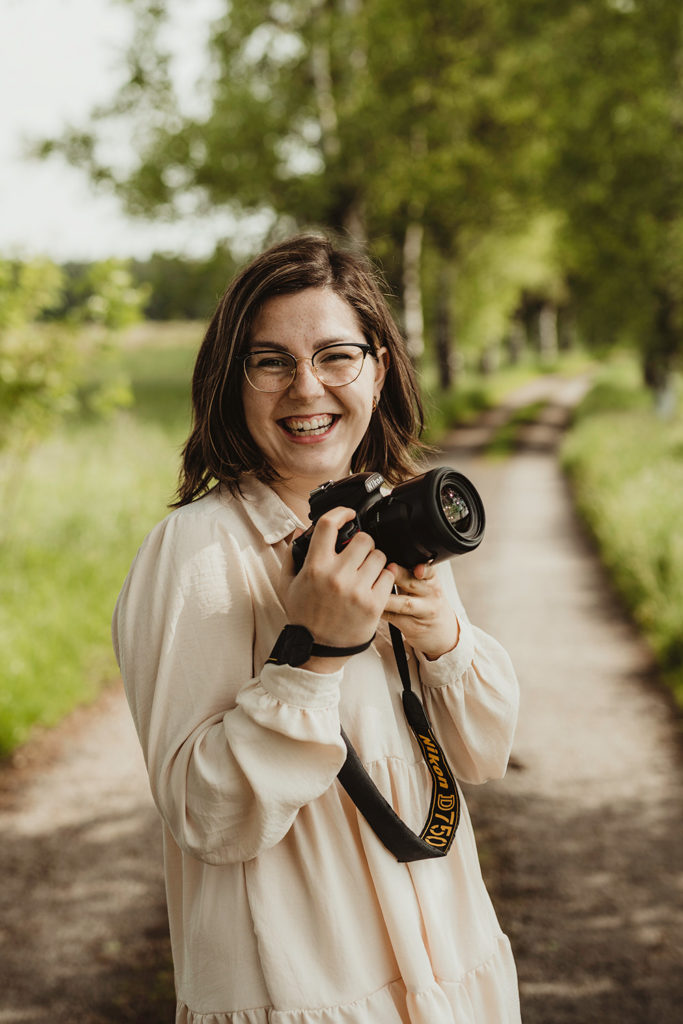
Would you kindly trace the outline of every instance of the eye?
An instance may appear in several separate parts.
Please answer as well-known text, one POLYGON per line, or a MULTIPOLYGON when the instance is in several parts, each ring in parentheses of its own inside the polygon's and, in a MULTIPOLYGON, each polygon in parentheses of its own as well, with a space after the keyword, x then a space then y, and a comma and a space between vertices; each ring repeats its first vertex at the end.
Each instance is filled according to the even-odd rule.
POLYGON ((318 362, 325 364, 337 362, 347 362, 352 360, 359 355, 359 351, 352 348, 339 348, 325 350, 320 350, 318 362))
POLYGON ((249 366, 254 369, 285 369, 289 370, 291 367, 291 359, 284 355, 273 352, 258 353, 251 354, 248 361, 249 366))

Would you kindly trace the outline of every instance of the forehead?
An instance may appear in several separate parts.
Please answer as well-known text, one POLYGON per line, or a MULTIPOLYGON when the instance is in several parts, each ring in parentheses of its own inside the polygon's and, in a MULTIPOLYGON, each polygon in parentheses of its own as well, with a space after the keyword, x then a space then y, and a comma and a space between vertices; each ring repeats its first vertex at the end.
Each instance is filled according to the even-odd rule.
POLYGON ((296 346, 318 347, 329 342, 342 340, 365 341, 356 312, 349 303, 330 288, 322 287, 306 289, 295 293, 272 297, 263 304, 253 323, 250 340, 253 344, 271 343, 289 348, 296 346))

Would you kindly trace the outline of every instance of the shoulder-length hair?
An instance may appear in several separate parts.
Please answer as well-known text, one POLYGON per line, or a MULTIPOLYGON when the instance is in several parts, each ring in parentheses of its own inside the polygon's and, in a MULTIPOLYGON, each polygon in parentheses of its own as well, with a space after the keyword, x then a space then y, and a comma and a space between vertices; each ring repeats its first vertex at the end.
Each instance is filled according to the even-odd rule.
POLYGON ((393 485, 416 471, 415 453, 423 446, 419 440, 425 420, 413 370, 401 336, 382 293, 379 276, 365 256, 337 247, 328 238, 304 233, 270 247, 239 273, 221 298, 198 353, 192 383, 193 425, 183 451, 176 506, 185 505, 204 494, 217 482, 236 492, 243 474, 250 473, 269 483, 279 478, 246 428, 242 399, 244 379, 240 357, 246 352, 256 317, 268 299, 314 287, 329 287, 354 309, 364 335, 373 352, 384 346, 389 350, 389 364, 379 405, 373 414, 367 432, 352 457, 352 472, 378 471, 393 485))

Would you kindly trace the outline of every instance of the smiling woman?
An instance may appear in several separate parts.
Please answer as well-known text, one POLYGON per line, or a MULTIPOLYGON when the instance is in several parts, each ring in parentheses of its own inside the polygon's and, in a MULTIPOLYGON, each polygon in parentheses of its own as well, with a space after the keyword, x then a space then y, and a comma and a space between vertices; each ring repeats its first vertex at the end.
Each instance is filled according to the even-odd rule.
POLYGON ((442 748, 456 778, 476 783, 504 774, 516 721, 518 694, 514 670, 498 643, 469 623, 447 562, 413 568, 390 562, 369 534, 358 529, 340 546, 339 531, 356 516, 352 508, 332 507, 316 519, 302 564, 294 568, 291 542, 306 527, 309 492, 327 480, 358 472, 396 484, 413 474, 421 420, 420 398, 402 340, 367 261, 316 236, 300 236, 269 249, 244 270, 223 296, 198 354, 193 381, 194 424, 184 451, 178 506, 144 541, 123 587, 114 616, 113 640, 164 828, 166 883, 178 1003, 176 1024, 370 1024, 520 1024, 516 977, 508 940, 500 929, 481 878, 472 828, 462 802, 460 825, 453 820, 457 783, 438 806, 452 842, 439 856, 405 863, 382 843, 338 777, 350 757, 411 830, 424 820, 432 797, 431 753, 425 758, 401 711, 403 682, 393 654, 389 627, 402 630, 414 686, 430 716, 423 720, 430 752, 442 748))
POLYGON ((373 410, 377 408, 389 360, 386 346, 375 350, 366 343, 354 309, 329 286, 302 289, 290 295, 272 297, 264 304, 253 325, 249 353, 244 361, 246 381, 241 392, 246 426, 277 475, 272 489, 296 503, 292 506, 302 520, 307 517, 308 495, 322 480, 342 478, 351 472, 352 459, 368 429, 373 410), (281 346, 280 354, 267 351, 274 344, 281 346))

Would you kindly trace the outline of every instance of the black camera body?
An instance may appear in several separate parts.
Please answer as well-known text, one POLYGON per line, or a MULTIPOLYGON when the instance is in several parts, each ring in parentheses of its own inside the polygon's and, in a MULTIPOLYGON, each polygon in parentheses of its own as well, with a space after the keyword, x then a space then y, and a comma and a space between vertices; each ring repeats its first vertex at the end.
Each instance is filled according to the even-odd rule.
POLYGON ((337 481, 330 481, 313 490, 309 497, 311 527, 293 542, 292 551, 296 572, 303 565, 316 521, 327 511, 342 506, 354 509, 356 516, 339 531, 336 550, 340 552, 357 531, 367 532, 389 561, 411 569, 421 563, 434 563, 474 550, 482 541, 485 525, 485 512, 480 496, 471 482, 463 475, 447 467, 439 467, 403 482, 387 494, 382 494, 381 489, 385 481, 380 473, 359 473, 337 481))

